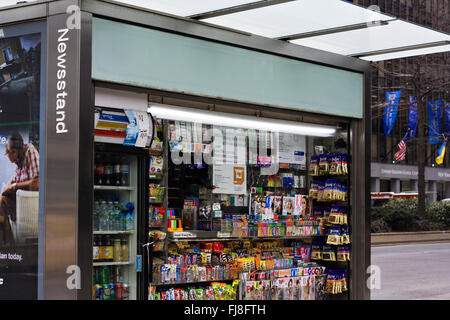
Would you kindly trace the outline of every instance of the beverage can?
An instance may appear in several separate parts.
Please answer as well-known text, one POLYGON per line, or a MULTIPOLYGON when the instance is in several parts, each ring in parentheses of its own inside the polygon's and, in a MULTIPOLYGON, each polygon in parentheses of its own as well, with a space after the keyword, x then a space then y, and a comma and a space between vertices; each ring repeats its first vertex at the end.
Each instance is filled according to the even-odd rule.
POLYGON ((122 300, 129 300, 129 296, 130 292, 129 285, 125 283, 125 284, 122 285, 122 300))
POLYGON ((122 284, 118 283, 117 285, 116 283, 115 290, 116 300, 123 300, 123 288, 122 284))
POLYGON ((110 292, 110 300, 116 300, 116 291, 115 284, 111 283, 109 284, 110 292))
POLYGON ((93 294, 93 300, 102 300, 103 298, 102 290, 103 291, 102 285, 98 284, 97 283, 94 287, 93 294))
POLYGON ((103 299, 101 300, 112 300, 111 297, 111 289, 109 285, 108 284, 104 284, 103 287, 103 297, 102 295, 103 299))
POLYGON ((105 284, 109 283, 110 277, 110 271, 108 266, 103 266, 102 271, 102 283, 105 284))

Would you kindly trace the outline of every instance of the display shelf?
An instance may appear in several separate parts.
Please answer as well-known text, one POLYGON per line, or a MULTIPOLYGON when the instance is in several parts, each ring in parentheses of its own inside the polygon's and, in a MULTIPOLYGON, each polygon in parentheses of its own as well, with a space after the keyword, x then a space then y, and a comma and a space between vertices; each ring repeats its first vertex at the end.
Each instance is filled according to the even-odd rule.
POLYGON ((94 190, 106 190, 115 191, 120 190, 129 191, 133 191, 137 189, 135 187, 125 186, 111 186, 95 185, 94 188, 94 190))
POLYGON ((134 263, 131 261, 127 261, 123 262, 93 262, 93 266, 116 266, 127 265, 131 265, 134 263))
POLYGON ((232 282, 235 280, 240 280, 236 278, 232 278, 234 279, 215 280, 195 281, 191 282, 171 283, 165 284, 167 283, 160 284, 150 283, 151 286, 160 287, 180 287, 187 286, 200 285, 215 282, 232 282))
POLYGON ((303 239, 316 237, 323 236, 327 236, 326 234, 322 235, 298 236, 272 236, 260 237, 256 236, 250 237, 234 237, 224 234, 220 235, 219 231, 185 231, 178 234, 170 233, 169 232, 168 237, 169 241, 175 242, 184 241, 229 241, 252 240, 282 240, 303 239))
POLYGON ((117 235, 124 234, 129 235, 134 233, 134 231, 94 231, 93 234, 96 235, 117 235))

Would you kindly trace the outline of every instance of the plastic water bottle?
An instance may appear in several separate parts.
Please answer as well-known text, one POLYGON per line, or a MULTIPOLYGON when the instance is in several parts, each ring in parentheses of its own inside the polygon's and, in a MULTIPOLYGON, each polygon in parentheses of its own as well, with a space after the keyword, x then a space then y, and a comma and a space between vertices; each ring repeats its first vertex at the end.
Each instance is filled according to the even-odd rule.
POLYGON ((114 224, 114 230, 118 231, 121 230, 122 230, 121 211, 120 206, 118 201, 115 201, 113 205, 114 216, 114 220, 113 226, 114 224))
POLYGON ((134 216, 133 211, 128 211, 126 214, 126 230, 129 231, 133 231, 134 227, 134 216))
POLYGON ((107 209, 107 205, 106 201, 102 201, 99 210, 99 227, 100 231, 108 231, 109 229, 108 222, 109 218, 107 209))
POLYGON ((109 201, 107 205, 108 219, 108 229, 109 231, 113 231, 115 226, 114 224, 115 220, 115 215, 113 202, 111 201, 109 201))
POLYGON ((100 229, 100 205, 98 201, 95 201, 94 205, 93 214, 93 223, 94 231, 99 231, 100 229))

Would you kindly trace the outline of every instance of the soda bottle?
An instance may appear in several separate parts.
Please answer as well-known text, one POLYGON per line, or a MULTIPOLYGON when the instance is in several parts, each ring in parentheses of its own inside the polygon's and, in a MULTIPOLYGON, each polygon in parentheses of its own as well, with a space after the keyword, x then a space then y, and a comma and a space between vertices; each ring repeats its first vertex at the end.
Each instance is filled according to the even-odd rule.
POLYGON ((129 300, 129 296, 130 292, 129 285, 125 283, 123 284, 122 285, 122 300, 129 300))
POLYGON ((119 164, 115 164, 113 168, 113 184, 116 186, 121 186, 121 165, 119 164))
POLYGON ((104 178, 105 172, 105 168, 103 164, 100 163, 96 165, 96 169, 95 182, 96 185, 104 185, 105 183, 104 178))
POLYGON ((96 236, 94 236, 93 247, 93 262, 98 262, 100 259, 100 252, 98 242, 98 237, 96 236))
POLYGON ((116 300, 116 294, 115 285, 114 283, 110 283, 109 285, 110 291, 110 299, 108 300, 116 300))
POLYGON ((105 260, 105 244, 101 236, 100 237, 99 235, 97 244, 99 249, 98 250, 98 258, 100 258, 96 261, 100 262, 104 262, 105 260))
POLYGON ((106 237, 105 245, 104 256, 104 260, 107 262, 112 262, 114 258, 113 247, 112 242, 109 236, 106 237))
POLYGON ((126 239, 122 239, 121 242, 121 256, 120 260, 124 262, 129 261, 129 251, 128 244, 126 239))
POLYGON ((121 166, 120 172, 121 174, 121 185, 124 186, 129 186, 129 167, 128 165, 123 163, 121 166))
MULTIPOLYGON (((121 260, 121 240, 119 239, 114 239, 113 253, 114 261, 116 262, 120 262, 121 260)), ((116 270, 118 273, 118 268, 116 270)))
POLYGON ((115 269, 114 281, 112 282, 117 283, 121 283, 122 281, 122 277, 121 270, 119 266, 116 266, 115 269))
POLYGON ((113 185, 113 180, 112 178, 113 168, 111 164, 107 164, 105 165, 104 174, 104 184, 107 185, 113 185))

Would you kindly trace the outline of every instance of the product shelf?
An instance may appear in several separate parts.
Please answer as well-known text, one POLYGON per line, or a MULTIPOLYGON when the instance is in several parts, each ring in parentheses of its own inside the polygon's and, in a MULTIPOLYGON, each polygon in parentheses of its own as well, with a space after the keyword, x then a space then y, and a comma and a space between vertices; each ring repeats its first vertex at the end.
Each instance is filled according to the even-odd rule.
POLYGON ((231 282, 235 280, 240 280, 236 278, 232 278, 234 279, 215 280, 196 281, 190 282, 170 283, 166 283, 160 284, 150 283, 151 286, 160 287, 181 287, 185 286, 200 285, 215 282, 231 282))
POLYGON ((127 265, 131 265, 134 263, 131 261, 126 261, 122 262, 93 262, 93 265, 94 267, 99 266, 116 266, 127 265))
POLYGON ((256 236, 250 237, 233 237, 218 233, 221 231, 188 231, 178 236, 173 233, 169 233, 168 237, 169 241, 175 242, 184 241, 229 241, 252 240, 278 240, 301 239, 307 239, 320 236, 327 236, 325 235, 320 235, 298 236, 272 236, 260 237, 256 236))
POLYGON ((133 191, 137 189, 135 187, 121 186, 111 186, 95 185, 94 188, 94 190, 110 190, 115 191, 120 190, 129 191, 133 191))
POLYGON ((134 231, 94 231, 93 234, 96 235, 121 235, 119 234, 129 235, 134 233, 134 231))

